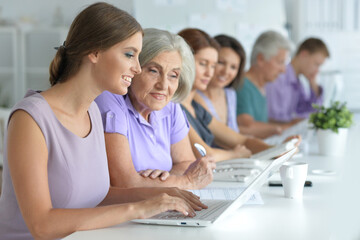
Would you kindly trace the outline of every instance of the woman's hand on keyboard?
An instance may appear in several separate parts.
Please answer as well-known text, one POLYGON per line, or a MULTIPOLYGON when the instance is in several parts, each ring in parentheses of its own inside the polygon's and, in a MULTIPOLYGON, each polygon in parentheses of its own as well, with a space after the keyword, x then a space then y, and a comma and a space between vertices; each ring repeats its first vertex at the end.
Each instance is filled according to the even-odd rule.
POLYGON ((146 169, 148 170, 144 170, 137 172, 143 177, 148 177, 152 179, 154 179, 158 178, 163 181, 165 181, 170 175, 171 174, 167 171, 156 169, 146 169))
POLYGON ((199 211, 202 209, 204 209, 208 208, 207 206, 200 201, 200 197, 188 191, 179 189, 180 188, 172 188, 166 188, 168 189, 164 192, 171 196, 178 197, 179 197, 185 200, 194 210, 199 211))
POLYGON ((163 188, 164 192, 160 194, 155 197, 142 201, 134 203, 136 205, 135 208, 138 213, 137 218, 148 218, 157 214, 168 211, 176 211, 180 212, 186 216, 195 217, 195 210, 200 210, 207 207, 206 205, 202 204, 197 196, 187 191, 174 188, 163 188))

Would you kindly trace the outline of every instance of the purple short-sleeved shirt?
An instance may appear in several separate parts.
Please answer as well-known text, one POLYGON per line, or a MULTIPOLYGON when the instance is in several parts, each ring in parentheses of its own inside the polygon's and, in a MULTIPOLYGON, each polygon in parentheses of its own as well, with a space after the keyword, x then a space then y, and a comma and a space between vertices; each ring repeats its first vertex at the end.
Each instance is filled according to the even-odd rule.
POLYGON ((189 128, 185 115, 179 105, 171 102, 162 109, 158 111, 154 111, 150 113, 150 122, 148 122, 136 111, 127 95, 124 96, 115 94, 105 91, 95 100, 101 112, 105 132, 110 133, 118 133, 123 135, 128 139, 133 163, 136 171, 151 169, 157 169, 170 171, 172 167, 171 149, 171 145, 176 143, 183 139, 188 134, 189 128))
MULTIPOLYGON (((268 115, 270 119, 287 122, 293 119, 298 118, 306 118, 310 113, 314 111, 312 105, 313 103, 320 104, 322 103, 322 94, 318 98, 312 89, 308 97, 305 90, 299 80, 290 62, 286 68, 286 72, 282 74, 272 83, 266 84, 266 95, 268 107, 268 115)), ((322 93, 322 89, 320 89, 321 93, 322 93)))

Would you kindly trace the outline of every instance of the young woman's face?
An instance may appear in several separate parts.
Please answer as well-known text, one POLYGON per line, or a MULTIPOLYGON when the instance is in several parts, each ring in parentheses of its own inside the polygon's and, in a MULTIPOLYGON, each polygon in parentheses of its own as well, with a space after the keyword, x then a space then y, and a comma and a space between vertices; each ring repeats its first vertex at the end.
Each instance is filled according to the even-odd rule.
POLYGON ((196 75, 193 87, 193 89, 201 90, 202 91, 206 90, 207 86, 209 83, 214 74, 215 69, 218 59, 218 52, 215 48, 209 47, 200 50, 194 55, 195 61, 196 71, 196 75))
POLYGON ((130 88, 130 96, 133 105, 137 111, 141 111, 145 109, 152 111, 160 110, 166 106, 172 98, 178 87, 182 63, 181 57, 178 51, 167 51, 161 53, 154 58, 142 67, 142 72, 134 77, 132 85, 130 88))
POLYGON ((141 72, 140 65, 138 59, 139 54, 142 48, 142 33, 138 32, 127 39, 113 46, 105 51, 98 52, 98 61, 95 65, 94 72, 96 79, 100 80, 98 83, 102 91, 107 90, 114 93, 123 95, 126 94, 134 76, 141 72))
POLYGON ((239 56, 232 48, 228 47, 222 47, 219 52, 219 56, 218 63, 216 66, 214 77, 212 79, 210 83, 212 85, 223 88, 229 85, 234 79, 238 73, 241 61, 240 57, 239 56))

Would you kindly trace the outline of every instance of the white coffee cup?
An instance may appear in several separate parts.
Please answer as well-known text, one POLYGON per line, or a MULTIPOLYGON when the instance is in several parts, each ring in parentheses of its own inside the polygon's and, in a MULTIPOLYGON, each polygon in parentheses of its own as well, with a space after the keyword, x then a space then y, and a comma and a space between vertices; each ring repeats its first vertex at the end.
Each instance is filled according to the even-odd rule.
POLYGON ((284 190, 285 196, 285 197, 290 198, 302 198, 304 185, 307 175, 308 168, 308 164, 307 163, 295 162, 285 162, 280 168, 280 174, 284 190))

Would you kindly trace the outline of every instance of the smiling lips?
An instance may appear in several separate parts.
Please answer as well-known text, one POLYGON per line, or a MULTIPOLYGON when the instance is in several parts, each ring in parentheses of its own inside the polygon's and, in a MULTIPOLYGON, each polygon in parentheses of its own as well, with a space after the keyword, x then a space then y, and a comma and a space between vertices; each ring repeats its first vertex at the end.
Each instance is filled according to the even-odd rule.
POLYGON ((127 76, 122 76, 122 78, 127 84, 128 82, 129 87, 131 85, 132 79, 131 77, 127 76))
POLYGON ((208 85, 209 81, 210 83, 210 78, 209 80, 207 79, 201 79, 201 82, 206 85, 208 85))
POLYGON ((227 78, 223 76, 219 76, 218 79, 220 82, 224 82, 228 79, 227 78))
POLYGON ((165 94, 157 93, 151 93, 150 95, 157 100, 164 100, 166 96, 165 94))

